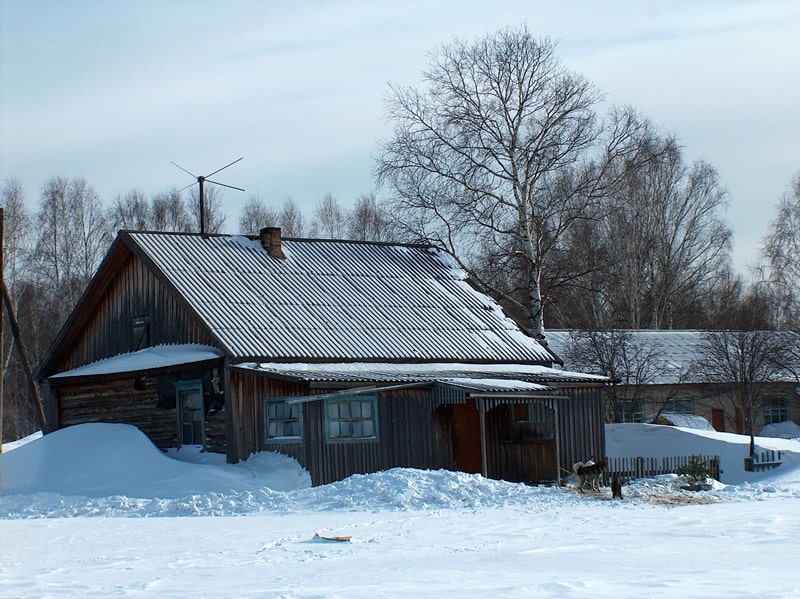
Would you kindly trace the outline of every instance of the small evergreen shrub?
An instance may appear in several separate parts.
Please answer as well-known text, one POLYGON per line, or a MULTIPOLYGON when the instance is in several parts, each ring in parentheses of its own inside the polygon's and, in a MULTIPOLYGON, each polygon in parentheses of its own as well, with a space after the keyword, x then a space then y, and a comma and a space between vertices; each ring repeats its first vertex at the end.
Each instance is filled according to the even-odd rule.
POLYGON ((711 473, 708 462, 702 459, 700 455, 689 455, 688 463, 677 468, 677 473, 687 478, 687 485, 683 488, 689 490, 706 490, 711 487, 707 482, 711 477, 711 473))

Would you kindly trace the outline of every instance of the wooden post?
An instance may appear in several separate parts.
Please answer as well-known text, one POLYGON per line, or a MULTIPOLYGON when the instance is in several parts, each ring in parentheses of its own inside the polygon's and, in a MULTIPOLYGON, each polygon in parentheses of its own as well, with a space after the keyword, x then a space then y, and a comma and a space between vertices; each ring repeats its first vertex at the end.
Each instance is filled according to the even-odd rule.
POLYGON ((33 398, 37 418, 43 434, 46 432, 46 419, 40 394, 34 379, 27 351, 21 337, 21 334, 15 311, 8 288, 4 280, 2 280, 2 289, 3 299, 9 319, 15 344, 19 352, 33 398))
POLYGON ((479 398, 476 399, 479 412, 480 432, 481 456, 481 473, 483 477, 488 478, 488 458, 487 449, 486 426, 486 400, 479 398))
MULTIPOLYGON (((0 455, 3 451, 3 381, 4 377, 3 326, 3 317, 2 310, 0 310, 0 455)), ((4 282, 4 209, 0 207, 0 281, 4 282)))

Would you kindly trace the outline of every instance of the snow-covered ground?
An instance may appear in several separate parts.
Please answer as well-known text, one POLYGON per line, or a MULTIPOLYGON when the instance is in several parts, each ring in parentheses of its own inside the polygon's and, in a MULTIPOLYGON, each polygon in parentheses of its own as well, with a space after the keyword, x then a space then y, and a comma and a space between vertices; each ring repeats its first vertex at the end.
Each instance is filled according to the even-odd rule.
POLYGON ((800 557, 800 441, 757 437, 758 448, 782 451, 782 466, 766 473, 745 473, 742 467, 750 439, 735 435, 653 425, 613 425, 606 428, 609 456, 720 454, 724 481, 709 492, 685 493, 674 476, 631 482, 623 488, 625 500, 612 502, 607 493, 579 495, 571 488, 529 487, 461 473, 396 469, 311 488, 308 475, 291 459, 267 452, 236 465, 189 447, 164 456, 135 427, 92 423, 4 446, 0 464, 0 597, 112 596, 203 597, 800 597, 796 568, 800 557), (349 542, 326 541, 319 536, 349 536, 349 542))

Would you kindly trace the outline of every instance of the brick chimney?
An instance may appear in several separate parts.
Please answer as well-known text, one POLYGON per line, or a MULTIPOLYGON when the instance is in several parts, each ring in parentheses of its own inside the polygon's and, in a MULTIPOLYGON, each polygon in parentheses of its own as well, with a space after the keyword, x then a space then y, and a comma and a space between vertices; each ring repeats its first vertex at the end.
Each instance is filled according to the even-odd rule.
POLYGON ((274 258, 281 259, 285 259, 286 257, 282 249, 281 238, 281 227, 266 227, 261 229, 260 230, 260 241, 263 248, 274 258))

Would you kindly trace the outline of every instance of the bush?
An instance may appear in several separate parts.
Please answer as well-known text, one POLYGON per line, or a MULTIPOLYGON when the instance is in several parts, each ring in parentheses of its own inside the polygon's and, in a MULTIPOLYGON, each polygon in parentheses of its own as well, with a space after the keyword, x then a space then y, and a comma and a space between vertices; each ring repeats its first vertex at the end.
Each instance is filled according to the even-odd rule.
POLYGON ((677 473, 682 476, 686 476, 688 485, 683 488, 690 490, 697 490, 711 488, 707 483, 708 479, 712 477, 708 462, 702 459, 701 455, 690 455, 687 465, 677 467, 677 473))

